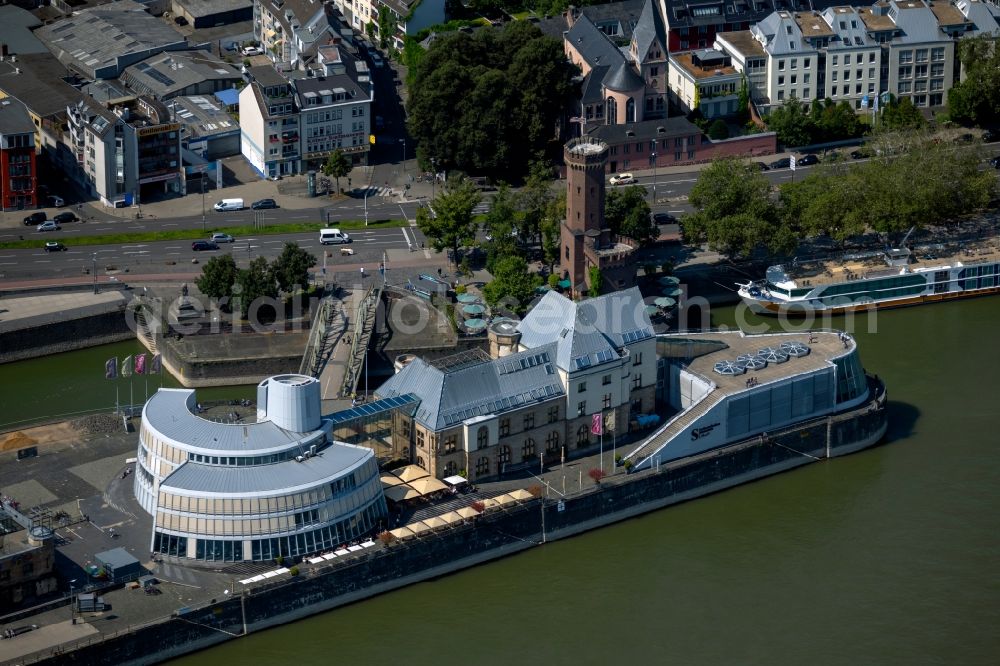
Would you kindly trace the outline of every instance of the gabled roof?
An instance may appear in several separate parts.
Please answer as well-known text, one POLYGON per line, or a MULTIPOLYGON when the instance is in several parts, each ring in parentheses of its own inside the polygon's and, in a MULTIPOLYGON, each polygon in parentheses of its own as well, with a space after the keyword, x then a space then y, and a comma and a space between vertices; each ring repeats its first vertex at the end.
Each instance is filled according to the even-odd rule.
POLYGON ((984 33, 1000 36, 1000 7, 980 0, 960 0, 956 7, 975 26, 967 34, 971 36, 977 36, 984 33))
POLYGON ((376 390, 377 398, 384 399, 412 393, 421 400, 415 415, 416 420, 429 429, 437 431, 456 426, 470 418, 520 409, 527 405, 546 401, 564 395, 564 389, 552 363, 556 348, 553 344, 487 361, 461 365, 452 370, 437 368, 421 358, 415 359, 376 390))
POLYGON ((556 344, 555 362, 560 369, 572 372, 611 361, 620 357, 617 349, 642 339, 652 337, 654 333, 638 288, 632 288, 576 302, 554 291, 549 291, 517 326, 522 335, 520 345, 534 350, 550 344, 556 344))
POLYGON ((665 28, 660 13, 653 0, 645 0, 639 19, 633 30, 633 41, 636 45, 636 52, 640 60, 644 58, 654 42, 658 42, 665 53, 668 45, 665 28))
POLYGON ((902 33, 893 39, 893 43, 920 43, 942 41, 945 37, 938 24, 937 18, 929 6, 920 0, 890 0, 890 7, 889 14, 902 33))
POLYGON ((12 134, 34 133, 35 127, 25 106, 15 99, 4 99, 0 101, 0 136, 12 134))
POLYGON ((572 27, 567 31, 565 39, 592 68, 601 65, 613 67, 626 60, 626 56, 619 47, 612 42, 586 15, 581 15, 576 20, 572 27))
POLYGON ((603 82, 607 75, 608 71, 608 66, 597 66, 592 69, 584 78, 581 90, 581 103, 586 105, 603 102, 604 98, 603 89, 603 82))

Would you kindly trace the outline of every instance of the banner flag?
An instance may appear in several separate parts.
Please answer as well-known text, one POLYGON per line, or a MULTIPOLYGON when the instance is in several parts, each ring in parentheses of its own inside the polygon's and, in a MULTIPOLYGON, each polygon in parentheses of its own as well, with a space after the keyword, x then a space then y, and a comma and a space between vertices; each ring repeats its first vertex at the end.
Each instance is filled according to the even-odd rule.
POLYGON ((135 356, 135 375, 144 375, 146 371, 146 353, 142 353, 135 356))
POLYGON ((150 365, 149 374, 159 374, 161 371, 161 367, 162 363, 161 358, 161 354, 157 353, 152 356, 150 365))
POLYGON ((112 357, 106 361, 105 370, 105 379, 112 379, 116 378, 117 374, 118 361, 117 357, 112 357))
POLYGON ((616 411, 611 411, 605 416, 605 420, 604 424, 606 430, 611 431, 616 431, 616 426, 615 422, 616 420, 616 411))
POLYGON ((133 370, 133 356, 130 355, 122 361, 121 373, 122 377, 131 377, 133 370))
POLYGON ((596 435, 600 435, 603 433, 602 426, 602 416, 599 412, 592 415, 592 420, 591 433, 596 435))

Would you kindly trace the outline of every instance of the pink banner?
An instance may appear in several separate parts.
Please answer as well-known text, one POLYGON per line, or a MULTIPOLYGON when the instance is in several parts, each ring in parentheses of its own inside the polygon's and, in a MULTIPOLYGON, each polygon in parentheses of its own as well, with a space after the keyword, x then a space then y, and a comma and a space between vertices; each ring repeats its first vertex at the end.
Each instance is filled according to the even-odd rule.
POLYGON ((592 423, 591 430, 592 434, 598 435, 602 435, 602 417, 600 413, 592 414, 592 423))
POLYGON ((135 360, 135 371, 136 375, 144 375, 146 368, 146 353, 136 355, 135 360))

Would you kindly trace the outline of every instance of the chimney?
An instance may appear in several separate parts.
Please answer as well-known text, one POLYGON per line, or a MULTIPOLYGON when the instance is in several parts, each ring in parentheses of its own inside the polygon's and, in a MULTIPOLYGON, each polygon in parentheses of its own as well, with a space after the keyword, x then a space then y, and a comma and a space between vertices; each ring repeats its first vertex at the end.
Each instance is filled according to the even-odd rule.
POLYGON ((565 15, 566 20, 568 28, 572 28, 576 21, 579 16, 579 10, 575 6, 571 5, 567 9, 565 15))

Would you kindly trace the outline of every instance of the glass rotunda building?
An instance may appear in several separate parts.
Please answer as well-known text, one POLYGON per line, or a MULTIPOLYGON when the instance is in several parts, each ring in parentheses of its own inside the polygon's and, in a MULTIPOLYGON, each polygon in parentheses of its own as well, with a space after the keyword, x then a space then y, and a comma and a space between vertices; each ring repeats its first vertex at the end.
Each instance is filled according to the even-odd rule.
POLYGON ((160 389, 143 408, 133 492, 143 509, 154 518, 150 551, 173 557, 209 562, 267 561, 280 557, 299 557, 334 547, 373 532, 387 513, 373 450, 331 440, 332 422, 321 417, 320 383, 314 378, 301 375, 284 375, 267 378, 258 387, 257 422, 245 423, 216 422, 202 416, 193 389, 160 389))

